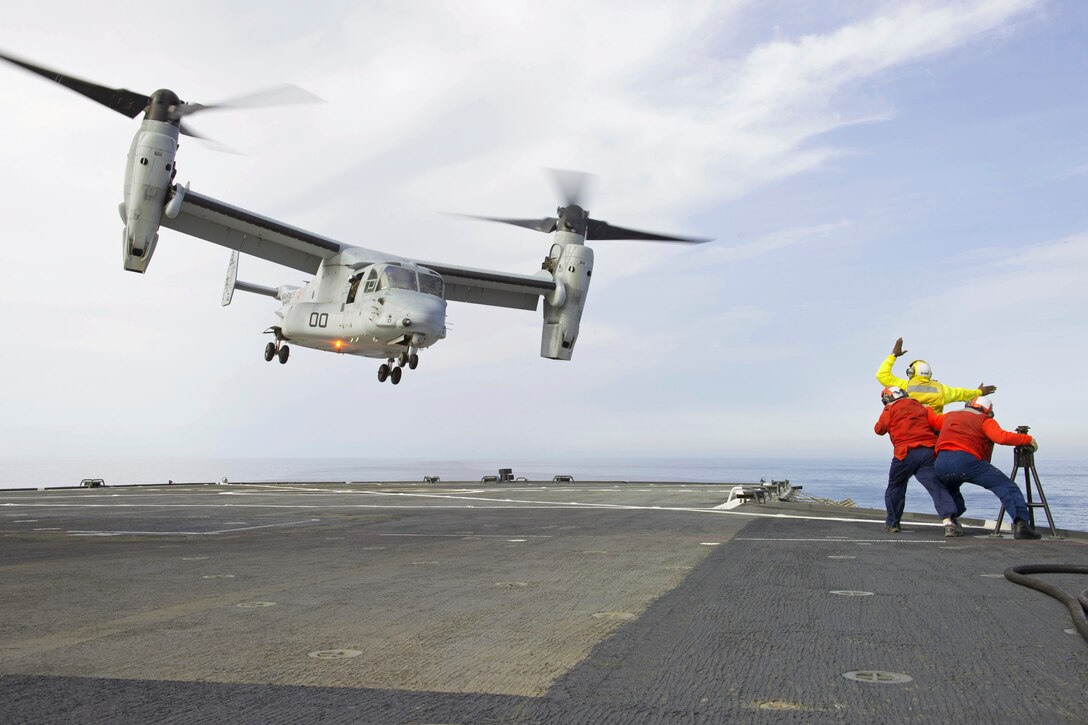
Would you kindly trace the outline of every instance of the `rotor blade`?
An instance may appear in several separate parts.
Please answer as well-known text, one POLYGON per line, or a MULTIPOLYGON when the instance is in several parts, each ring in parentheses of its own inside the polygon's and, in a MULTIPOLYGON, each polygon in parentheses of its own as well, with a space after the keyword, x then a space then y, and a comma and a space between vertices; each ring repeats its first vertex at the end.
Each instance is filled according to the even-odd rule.
POLYGON ((206 141, 210 141, 210 139, 195 131, 190 127, 183 123, 179 123, 179 127, 181 134, 206 141))
POLYGON ((237 155, 242 155, 240 152, 217 141, 201 134, 195 131, 183 122, 180 122, 179 127, 181 134, 194 138, 199 139, 207 144, 210 148, 214 150, 237 155))
POLYGON ((563 206, 577 205, 584 208, 584 194, 588 187, 590 175, 585 172, 559 169, 549 169, 557 188, 564 200, 563 206))
POLYGON ((178 105, 173 111, 174 117, 179 118, 204 110, 219 110, 256 108, 318 102, 323 101, 319 97, 300 87, 289 84, 283 84, 277 86, 213 104, 185 103, 178 105))
POLYGON ((130 118, 134 118, 143 112, 150 102, 150 97, 124 89, 113 89, 98 85, 39 66, 27 62, 6 54, 0 53, 0 58, 46 78, 81 94, 130 118))
POLYGON ((554 217, 548 217, 540 219, 521 219, 501 218, 484 216, 460 214, 453 215, 465 218, 490 221, 509 224, 545 233, 550 233, 555 231, 558 219, 554 217))
POLYGON ((628 240, 669 242, 699 244, 713 241, 708 238, 684 237, 628 229, 611 225, 606 222, 590 219, 587 224, 587 231, 586 236, 587 240, 628 240))

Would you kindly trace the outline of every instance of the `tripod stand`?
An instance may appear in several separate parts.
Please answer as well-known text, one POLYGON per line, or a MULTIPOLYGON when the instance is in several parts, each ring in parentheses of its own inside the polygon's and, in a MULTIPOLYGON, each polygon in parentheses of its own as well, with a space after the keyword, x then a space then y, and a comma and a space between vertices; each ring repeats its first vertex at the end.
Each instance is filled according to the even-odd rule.
MULTIPOLYGON (((1051 534, 1054 538, 1059 538, 1053 519, 1034 461, 1034 450, 1030 447, 1014 447, 1014 467, 1009 477, 1015 484, 1018 471, 1023 469, 1025 482, 1026 502, 1029 514, 1029 523, 1034 529, 1035 523, 1034 509, 1040 507, 1044 509, 1049 523, 1051 534), (1033 482, 1041 501, 1034 501, 1032 492, 1033 482)), ((1002 503, 992 535, 999 536, 1001 526, 1006 510, 1002 503)), ((1018 426, 1015 432, 1026 434, 1030 426, 1018 426)))

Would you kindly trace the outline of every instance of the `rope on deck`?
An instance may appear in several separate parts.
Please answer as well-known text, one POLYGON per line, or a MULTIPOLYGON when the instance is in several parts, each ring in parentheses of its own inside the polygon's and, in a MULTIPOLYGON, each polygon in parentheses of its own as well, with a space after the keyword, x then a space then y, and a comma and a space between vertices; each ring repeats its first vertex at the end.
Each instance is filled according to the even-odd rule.
POLYGON ((834 506, 856 508, 857 504, 853 500, 848 498, 840 501, 805 494, 793 491, 786 500, 802 503, 813 503, 834 506))

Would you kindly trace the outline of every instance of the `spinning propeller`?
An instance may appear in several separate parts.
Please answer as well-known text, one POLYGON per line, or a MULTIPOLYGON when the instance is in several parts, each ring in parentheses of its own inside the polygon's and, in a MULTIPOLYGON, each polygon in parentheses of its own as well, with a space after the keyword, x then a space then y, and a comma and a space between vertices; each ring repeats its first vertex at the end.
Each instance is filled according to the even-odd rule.
POLYGON ((316 96, 296 86, 285 84, 244 96, 210 105, 182 102, 174 92, 163 88, 148 96, 125 89, 108 88, 36 65, 0 52, 0 58, 46 78, 81 94, 130 118, 134 118, 145 112, 151 120, 164 121, 178 125, 182 133, 197 138, 206 138, 183 125, 180 119, 205 110, 266 107, 319 101, 316 96))
POLYGON ((582 172, 563 170, 550 170, 564 204, 557 208, 557 217, 547 217, 540 219, 518 219, 468 215, 472 218, 505 223, 545 233, 564 231, 576 233, 590 240, 630 240, 687 243, 704 243, 712 240, 705 238, 685 237, 628 229, 590 218, 589 213, 581 204, 589 176, 582 172))

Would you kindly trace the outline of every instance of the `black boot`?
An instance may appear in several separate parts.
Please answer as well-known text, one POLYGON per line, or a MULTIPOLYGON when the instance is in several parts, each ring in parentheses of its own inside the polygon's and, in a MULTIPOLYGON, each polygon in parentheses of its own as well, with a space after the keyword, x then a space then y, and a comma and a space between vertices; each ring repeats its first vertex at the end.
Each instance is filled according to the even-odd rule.
POLYGON ((1030 527, 1027 521, 1022 519, 1018 519, 1014 521, 1013 527, 1014 539, 1040 539, 1041 535, 1037 531, 1030 527))

